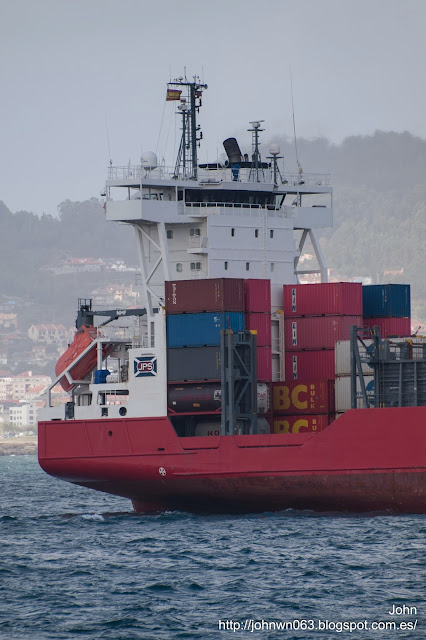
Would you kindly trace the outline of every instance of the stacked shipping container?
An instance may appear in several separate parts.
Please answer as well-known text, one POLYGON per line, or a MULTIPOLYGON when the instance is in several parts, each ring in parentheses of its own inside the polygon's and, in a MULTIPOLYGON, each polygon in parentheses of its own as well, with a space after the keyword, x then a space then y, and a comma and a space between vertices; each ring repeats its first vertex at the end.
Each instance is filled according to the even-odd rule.
POLYGON ((285 376, 287 380, 322 380, 333 379, 335 375, 335 362, 334 349, 336 341, 349 339, 351 325, 362 325, 362 287, 360 283, 327 283, 307 285, 284 285, 285 376))
POLYGON ((375 326, 379 326, 381 338, 385 338, 389 336, 409 336, 411 332, 411 312, 410 285, 392 284, 384 285, 371 285, 362 287, 364 325, 372 328, 375 326))
MULTIPOLYGON (((321 389, 320 398, 328 398, 327 402, 322 401, 322 406, 314 409, 310 404, 301 422, 295 418, 301 412, 295 412, 291 405, 287 410, 287 416, 274 416, 274 430, 278 432, 289 429, 293 431, 302 429, 306 431, 317 431, 327 426, 334 417, 335 408, 334 389, 335 367, 335 345, 338 340, 349 339, 351 325, 362 325, 362 284, 341 282, 306 285, 286 285, 283 290, 285 361, 285 378, 288 385, 293 381, 297 388, 302 384, 313 393, 321 389)), ((274 396, 274 411, 276 411, 276 396, 274 396)))
MULTIPOLYGON (((167 358, 169 389, 168 394, 169 415, 220 414, 220 386, 221 370, 220 333, 223 328, 239 331, 246 329, 256 331, 257 341, 258 413, 267 418, 270 414, 270 386, 272 374, 271 331, 271 293, 269 280, 247 280, 230 278, 166 282, 165 298, 167 331, 167 358)), ((216 433, 215 423, 208 423, 206 434, 216 433)), ((194 432, 203 431, 203 423, 199 423, 194 432)))
POLYGON ((229 328, 235 331, 244 330, 244 282, 239 279, 208 279, 186 281, 166 282, 165 287, 168 387, 168 412, 179 436, 211 436, 220 434, 221 390, 221 365, 220 332, 229 328))
POLYGON ((249 330, 255 330, 257 333, 257 377, 259 381, 270 383, 272 376, 272 357, 271 314, 271 289, 270 280, 266 279, 244 279, 245 301, 245 327, 249 330))
MULTIPOLYGON (((220 330, 225 329, 257 331, 257 367, 259 411, 269 422, 274 433, 295 433, 321 430, 338 414, 350 409, 350 329, 351 325, 380 326, 382 338, 391 335, 410 335, 410 288, 405 285, 379 285, 364 287, 359 283, 327 283, 311 285, 285 285, 283 290, 285 365, 286 382, 274 383, 270 408, 272 370, 271 297, 270 280, 246 280, 230 278, 166 282, 167 341, 168 351, 169 411, 183 414, 220 413, 220 330)), ((372 385, 372 369, 363 365, 366 386, 372 385)))
POLYGON ((220 330, 225 329, 244 330, 244 281, 240 279, 228 279, 218 279, 169 281, 165 282, 165 302, 167 318, 167 362, 169 382, 208 381, 215 380, 220 382, 221 374, 220 347, 220 330))

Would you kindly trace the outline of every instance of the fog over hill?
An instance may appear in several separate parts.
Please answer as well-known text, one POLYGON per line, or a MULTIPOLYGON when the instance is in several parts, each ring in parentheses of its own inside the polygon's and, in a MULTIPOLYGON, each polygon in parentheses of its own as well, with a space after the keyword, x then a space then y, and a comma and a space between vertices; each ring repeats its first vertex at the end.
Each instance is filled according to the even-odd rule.
MULTIPOLYGON (((318 172, 331 173, 334 186, 349 186, 358 189, 364 187, 381 192, 392 190, 408 189, 426 182, 426 140, 414 136, 407 132, 401 133, 377 131, 371 136, 354 136, 347 138, 339 145, 332 144, 325 137, 312 140, 298 139, 297 144, 299 161, 306 172, 318 172)), ((275 138, 271 141, 279 143, 288 168, 296 167, 295 144, 291 139, 275 138)))
MULTIPOLYGON (((416 304, 426 307, 425 256, 423 246, 426 235, 426 141, 407 133, 377 132, 371 136, 356 136, 345 139, 341 145, 335 145, 323 138, 312 140, 298 139, 298 159, 305 172, 331 173, 334 190, 334 228, 322 234, 321 241, 328 265, 336 270, 339 277, 372 276, 382 282, 385 271, 403 269, 402 275, 392 280, 411 283, 416 304)), ((77 296, 89 295, 87 279, 55 275, 42 268, 66 257, 122 258, 131 264, 137 264, 136 247, 132 230, 123 225, 106 222, 101 202, 94 198, 84 202, 65 201, 58 206, 58 218, 47 215, 40 216, 24 211, 10 213, 6 203, 0 202, 0 266, 2 274, 0 281, 0 295, 25 297, 40 305, 57 309, 57 317, 65 320, 64 315, 75 309, 77 296)), ((270 142, 279 142, 287 170, 292 171, 296 165, 295 148, 291 140, 277 138, 261 145, 264 157, 270 142)))

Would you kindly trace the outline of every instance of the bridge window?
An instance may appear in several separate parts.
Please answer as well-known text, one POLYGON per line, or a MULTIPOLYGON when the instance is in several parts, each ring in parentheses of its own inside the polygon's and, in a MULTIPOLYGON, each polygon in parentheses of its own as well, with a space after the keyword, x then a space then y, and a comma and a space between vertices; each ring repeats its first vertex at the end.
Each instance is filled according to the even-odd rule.
POLYGON ((201 231, 200 228, 191 228, 190 231, 190 237, 199 236, 201 235, 201 231))
POLYGON ((201 263, 199 262, 194 262, 190 264, 190 267, 191 271, 200 271, 201 269, 201 263))

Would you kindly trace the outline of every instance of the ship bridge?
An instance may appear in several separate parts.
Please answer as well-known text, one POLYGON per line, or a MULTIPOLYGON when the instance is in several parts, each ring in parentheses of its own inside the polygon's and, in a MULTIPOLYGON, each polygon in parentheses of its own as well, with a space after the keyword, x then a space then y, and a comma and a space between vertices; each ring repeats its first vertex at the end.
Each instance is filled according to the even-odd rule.
POLYGON ((197 277, 268 277, 282 284, 296 281, 301 272, 297 271, 298 261, 308 236, 316 249, 322 279, 326 280, 326 269, 314 231, 332 226, 332 191, 329 174, 292 174, 281 172, 278 183, 271 166, 263 168, 256 182, 248 169, 240 169, 238 180, 233 179, 232 169, 228 167, 200 168, 198 181, 173 176, 173 169, 165 167, 146 169, 141 165, 122 167, 109 167, 106 189, 106 216, 108 220, 128 223, 135 227, 141 254, 145 255, 145 276, 149 276, 148 267, 154 267, 160 255, 164 270, 151 279, 151 285, 155 279, 158 298, 163 298, 161 285, 164 280, 197 277), (193 261, 194 254, 199 254, 200 260, 193 261))
POLYGON ((144 153, 139 165, 109 166, 105 194, 106 220, 128 223, 134 227, 138 244, 144 299, 148 314, 164 301, 164 281, 180 279, 229 277, 246 278, 267 278, 271 280, 273 293, 273 309, 281 306, 281 284, 296 283, 301 276, 310 273, 319 274, 323 282, 327 280, 327 268, 316 237, 316 231, 332 226, 332 190, 329 174, 304 173, 300 167, 297 173, 285 173, 283 159, 276 145, 271 145, 267 162, 261 158, 259 139, 262 121, 251 122, 252 156, 242 154, 235 138, 228 138, 223 143, 228 160, 207 164, 197 164, 197 147, 201 138, 195 119, 199 105, 198 101, 204 84, 183 82, 179 85, 188 90, 188 98, 182 98, 181 91, 171 93, 180 96, 179 110, 182 117, 182 140, 175 167, 159 164, 155 153, 144 153), (297 267, 309 237, 318 266, 309 271, 302 271, 297 267))

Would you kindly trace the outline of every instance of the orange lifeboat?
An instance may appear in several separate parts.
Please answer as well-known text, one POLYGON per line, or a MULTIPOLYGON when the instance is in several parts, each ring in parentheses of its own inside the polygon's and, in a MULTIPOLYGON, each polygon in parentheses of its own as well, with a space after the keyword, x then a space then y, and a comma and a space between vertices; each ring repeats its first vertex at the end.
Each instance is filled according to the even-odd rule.
MULTIPOLYGON (((97 366, 97 350, 95 347, 95 339, 102 336, 94 326, 83 325, 76 333, 73 341, 57 362, 55 368, 55 372, 58 377, 78 358, 78 356, 93 343, 93 348, 69 370, 71 375, 74 380, 82 380, 97 366)), ((69 382, 64 374, 59 382, 63 389, 68 392, 76 386, 69 382)), ((105 344, 102 348, 102 358, 104 359, 111 353, 114 348, 114 344, 105 344)))

